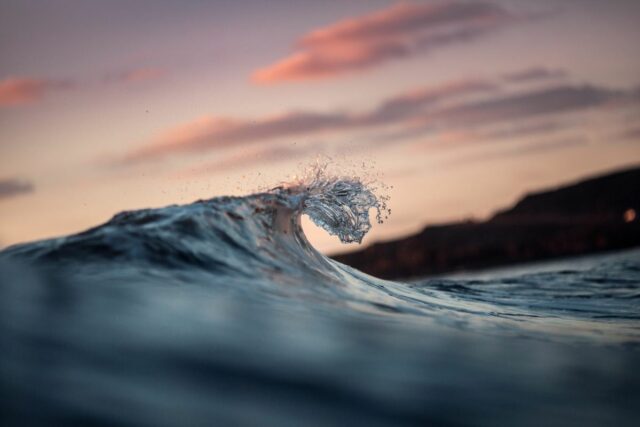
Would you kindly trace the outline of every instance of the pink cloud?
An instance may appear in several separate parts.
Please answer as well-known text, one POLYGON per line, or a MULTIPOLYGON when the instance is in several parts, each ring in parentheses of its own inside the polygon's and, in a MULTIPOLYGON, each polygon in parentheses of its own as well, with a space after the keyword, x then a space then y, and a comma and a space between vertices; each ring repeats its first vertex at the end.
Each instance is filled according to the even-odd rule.
POLYGON ((298 51, 276 63, 256 71, 252 76, 253 82, 266 84, 278 82, 327 78, 372 67, 393 59, 413 55, 421 51, 430 50, 448 44, 470 40, 512 21, 514 17, 500 5, 484 2, 469 3, 452 1, 453 2, 417 4, 403 2, 363 16, 349 19, 312 31, 300 39, 296 46, 298 51))
POLYGON ((0 81, 0 107, 12 107, 37 102, 41 100, 50 92, 59 89, 69 88, 70 84, 66 82, 43 79, 38 79, 22 77, 10 77, 0 81))

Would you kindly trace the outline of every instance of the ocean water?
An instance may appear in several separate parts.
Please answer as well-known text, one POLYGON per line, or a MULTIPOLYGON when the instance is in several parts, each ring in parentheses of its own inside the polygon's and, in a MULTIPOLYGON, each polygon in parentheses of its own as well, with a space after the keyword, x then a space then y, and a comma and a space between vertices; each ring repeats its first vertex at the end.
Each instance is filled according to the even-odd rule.
POLYGON ((343 241, 360 241, 371 226, 369 212, 383 218, 387 206, 367 185, 354 178, 329 178, 320 175, 248 197, 221 197, 180 206, 120 213, 107 223, 76 235, 15 246, 0 252, 0 362, 2 426, 347 426, 640 426, 640 254, 638 250, 505 269, 404 282, 382 281, 326 258, 309 244, 299 223, 303 214, 343 241))

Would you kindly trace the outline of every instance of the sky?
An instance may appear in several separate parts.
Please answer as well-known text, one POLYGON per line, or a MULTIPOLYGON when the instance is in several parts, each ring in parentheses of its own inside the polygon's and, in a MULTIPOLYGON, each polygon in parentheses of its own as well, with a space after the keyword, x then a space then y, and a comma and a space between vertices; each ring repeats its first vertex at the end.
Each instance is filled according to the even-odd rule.
MULTIPOLYGON (((332 159, 338 170, 378 176, 388 187, 392 216, 365 238, 364 245, 414 232, 429 224, 482 218, 511 205, 527 192, 640 163, 640 2, 630 0, 494 1, 292 1, 142 1, 0 0, 0 246, 77 232, 105 221, 119 211, 182 203, 222 195, 243 195, 290 180, 319 156, 332 159)), ((345 245, 304 221, 310 240, 325 253, 358 248, 345 245)))

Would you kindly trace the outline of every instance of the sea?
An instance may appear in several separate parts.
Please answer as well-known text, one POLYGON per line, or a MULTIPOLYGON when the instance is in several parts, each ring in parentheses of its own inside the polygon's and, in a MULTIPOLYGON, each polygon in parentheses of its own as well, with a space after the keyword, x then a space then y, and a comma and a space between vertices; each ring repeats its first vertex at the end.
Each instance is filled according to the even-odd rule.
POLYGON ((386 215, 386 201, 360 179, 317 175, 244 197, 218 197, 189 204, 119 213, 106 223, 75 235, 12 246, 0 252, 0 407, 3 426, 636 426, 640 425, 640 249, 482 271, 401 281, 379 280, 324 256, 309 243, 299 222, 303 214, 344 242, 361 241, 374 222, 386 215))

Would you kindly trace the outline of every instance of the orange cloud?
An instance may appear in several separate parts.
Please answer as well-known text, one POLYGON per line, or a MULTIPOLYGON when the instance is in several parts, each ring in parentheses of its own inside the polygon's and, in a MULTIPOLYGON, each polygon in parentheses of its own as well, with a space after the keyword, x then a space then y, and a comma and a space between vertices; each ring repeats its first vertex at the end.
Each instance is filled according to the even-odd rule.
POLYGON ((0 107, 10 107, 33 103, 39 101, 44 98, 47 93, 53 90, 69 87, 68 83, 43 79, 38 79, 19 77, 10 77, 0 81, 0 107))
POLYGON ((409 56, 421 51, 429 50, 448 44, 473 39, 512 20, 513 16, 499 5, 483 2, 470 3, 456 2, 417 4, 403 2, 361 17, 348 19, 326 27, 315 30, 304 36, 297 44, 299 51, 270 66, 258 70, 252 75, 253 82, 265 84, 286 81, 305 80, 332 77, 346 73, 369 68, 395 58, 409 56))

